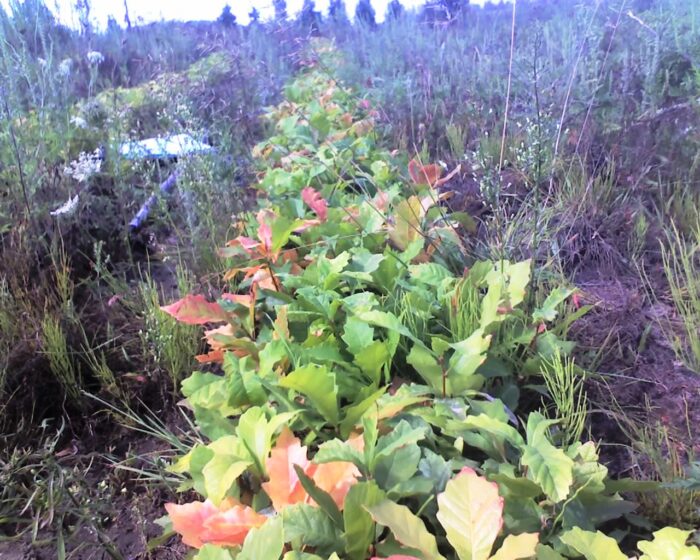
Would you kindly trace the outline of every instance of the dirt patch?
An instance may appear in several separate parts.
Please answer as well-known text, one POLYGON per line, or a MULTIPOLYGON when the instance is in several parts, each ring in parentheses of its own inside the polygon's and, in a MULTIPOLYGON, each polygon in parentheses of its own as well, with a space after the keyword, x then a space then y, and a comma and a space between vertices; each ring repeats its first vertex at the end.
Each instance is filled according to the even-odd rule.
MULTIPOLYGON (((625 416, 641 425, 666 427, 677 442, 692 455, 700 454, 700 434, 694 428, 700 424, 700 376, 690 371, 678 361, 662 324, 672 318, 673 308, 665 302, 649 302, 644 286, 636 276, 596 277, 590 275, 579 279, 577 285, 582 293, 582 303, 594 305, 590 312, 572 326, 570 335, 579 345, 579 354, 597 364, 596 371, 601 373, 589 381, 589 395, 594 403, 590 423, 593 437, 601 443, 602 455, 614 475, 629 476, 635 462, 629 447, 629 438, 619 423, 625 416)), ((656 293, 662 293, 662 287, 655 287, 656 293)))
MULTIPOLYGON (((129 560, 174 559, 184 558, 186 551, 178 537, 156 543, 152 541, 163 535, 163 529, 155 522, 166 514, 162 504, 178 499, 175 492, 176 482, 167 482, 165 467, 174 450, 163 440, 123 427, 113 416, 99 416, 84 425, 85 434, 60 445, 43 459, 40 473, 42 480, 55 479, 55 489, 50 500, 44 488, 37 494, 36 507, 22 515, 36 520, 36 534, 22 521, 14 528, 8 523, 3 526, 4 534, 0 531, 0 560, 52 560, 58 557, 61 537, 69 556, 73 560, 111 560, 121 558, 129 560)), ((165 412, 175 408, 174 403, 164 403, 161 409, 153 412, 161 418, 168 418, 166 425, 173 434, 185 428, 184 421, 175 413, 165 412)))

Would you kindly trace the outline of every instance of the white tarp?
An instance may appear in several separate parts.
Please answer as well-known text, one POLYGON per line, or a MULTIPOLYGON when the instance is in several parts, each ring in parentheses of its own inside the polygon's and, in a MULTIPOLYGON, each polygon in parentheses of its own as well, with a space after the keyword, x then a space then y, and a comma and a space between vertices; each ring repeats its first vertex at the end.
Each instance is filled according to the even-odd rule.
POLYGON ((119 149, 120 155, 128 159, 154 159, 179 157, 191 154, 198 154, 210 152, 215 148, 192 137, 188 134, 178 134, 176 135, 160 138, 152 138, 122 144, 119 149))

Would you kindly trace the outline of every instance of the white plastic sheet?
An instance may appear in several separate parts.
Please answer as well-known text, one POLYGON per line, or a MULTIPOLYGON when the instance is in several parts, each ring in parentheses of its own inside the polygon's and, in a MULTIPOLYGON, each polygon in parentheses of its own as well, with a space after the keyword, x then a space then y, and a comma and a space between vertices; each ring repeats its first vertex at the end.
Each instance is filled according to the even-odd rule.
POLYGON ((188 134, 178 134, 176 135, 159 138, 152 138, 122 144, 119 149, 120 155, 128 159, 151 159, 174 158, 192 154, 197 154, 210 152, 215 148, 194 138, 188 134))

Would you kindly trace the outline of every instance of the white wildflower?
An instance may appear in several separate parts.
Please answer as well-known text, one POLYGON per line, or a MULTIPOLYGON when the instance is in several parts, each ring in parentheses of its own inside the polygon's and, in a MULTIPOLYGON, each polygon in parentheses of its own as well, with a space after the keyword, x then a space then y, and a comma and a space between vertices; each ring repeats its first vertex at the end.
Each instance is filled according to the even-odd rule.
POLYGON ((77 208, 79 201, 79 196, 77 193, 74 197, 70 198, 61 206, 55 210, 50 212, 50 216, 57 216, 70 215, 74 213, 77 208))
POLYGON ((80 128, 83 129, 87 128, 87 122, 83 117, 76 115, 75 115, 70 118, 70 123, 76 127, 76 128, 80 128))
POLYGON ((60 75, 64 77, 68 77, 71 73, 73 63, 70 58, 65 58, 59 65, 58 70, 60 75))
POLYGON ((99 150, 95 150, 94 152, 88 154, 84 152, 80 152, 78 159, 71 162, 68 166, 64 167, 64 174, 74 179, 79 182, 85 182, 93 175, 100 172, 102 163, 99 150))
POLYGON ((37 60, 39 64, 39 66, 43 69, 45 69, 47 65, 47 63, 46 59, 39 57, 37 60))
POLYGON ((98 66, 100 64, 104 61, 104 57, 102 53, 98 51, 89 51, 87 54, 87 58, 90 64, 98 66))

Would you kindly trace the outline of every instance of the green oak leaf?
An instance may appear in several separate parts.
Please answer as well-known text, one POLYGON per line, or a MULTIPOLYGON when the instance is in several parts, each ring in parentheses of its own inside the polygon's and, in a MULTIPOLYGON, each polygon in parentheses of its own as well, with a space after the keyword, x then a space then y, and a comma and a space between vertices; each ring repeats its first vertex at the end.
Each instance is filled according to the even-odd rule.
POLYGON ((527 442, 520 462, 528 468, 528 477, 540 485, 547 496, 555 502, 563 501, 568 495, 573 482, 573 472, 574 462, 565 452, 551 444, 547 437, 547 428, 557 422, 547 419, 538 412, 534 412, 529 415, 526 429, 527 435, 527 442))
POLYGON ((560 537, 562 542, 573 549, 588 560, 628 560, 627 556, 622 553, 616 541, 612 538, 605 535, 601 532, 586 531, 576 527, 564 533, 560 537))

